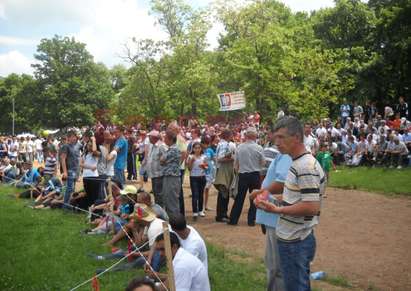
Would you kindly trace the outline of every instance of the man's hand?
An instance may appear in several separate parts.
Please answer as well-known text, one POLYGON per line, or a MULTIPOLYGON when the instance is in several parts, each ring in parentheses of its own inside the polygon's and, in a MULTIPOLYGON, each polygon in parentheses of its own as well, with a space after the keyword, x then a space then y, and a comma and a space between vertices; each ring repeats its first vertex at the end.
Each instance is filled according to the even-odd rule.
POLYGON ((255 199, 254 202, 257 208, 261 209, 267 212, 278 213, 282 212, 281 211, 281 207, 279 207, 272 203, 265 200, 263 200, 255 199))
POLYGON ((259 195, 263 193, 264 190, 262 189, 255 189, 257 190, 253 190, 250 194, 250 199, 253 200, 259 195))
POLYGON ((62 175, 62 180, 67 180, 67 175, 68 177, 67 172, 64 172, 62 175))
POLYGON ((149 277, 154 278, 155 278, 155 273, 150 267, 147 263, 144 266, 144 271, 149 277))

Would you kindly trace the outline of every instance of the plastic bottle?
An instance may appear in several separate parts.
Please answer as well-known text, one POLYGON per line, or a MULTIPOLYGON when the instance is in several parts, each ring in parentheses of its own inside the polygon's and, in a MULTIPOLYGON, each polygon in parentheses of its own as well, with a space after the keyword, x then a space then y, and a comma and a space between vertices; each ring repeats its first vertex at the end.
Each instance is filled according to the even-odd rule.
POLYGON ((317 271, 319 272, 315 272, 310 274, 310 278, 313 280, 319 280, 323 279, 326 275, 327 274, 323 271, 317 271))

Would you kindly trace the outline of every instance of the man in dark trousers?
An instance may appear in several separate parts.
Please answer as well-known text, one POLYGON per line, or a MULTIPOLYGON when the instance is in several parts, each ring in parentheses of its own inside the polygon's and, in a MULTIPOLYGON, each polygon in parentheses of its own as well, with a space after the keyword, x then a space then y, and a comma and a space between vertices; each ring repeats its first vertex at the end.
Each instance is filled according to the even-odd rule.
MULTIPOLYGON (((260 185, 260 172, 265 161, 262 147, 256 143, 257 131, 254 127, 251 127, 246 130, 245 137, 246 138, 245 142, 239 145, 235 157, 234 168, 239 172, 238 183, 238 191, 231 211, 229 225, 237 225, 243 206, 247 191, 251 192, 255 189, 259 189, 260 185)), ((254 204, 250 200, 250 207, 248 213, 248 226, 255 226, 256 209, 254 204)))

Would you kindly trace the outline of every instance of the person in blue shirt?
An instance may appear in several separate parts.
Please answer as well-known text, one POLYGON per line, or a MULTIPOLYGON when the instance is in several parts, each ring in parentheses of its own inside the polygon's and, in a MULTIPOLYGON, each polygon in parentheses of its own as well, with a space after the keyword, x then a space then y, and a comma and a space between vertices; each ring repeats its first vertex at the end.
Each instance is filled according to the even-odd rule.
MULTIPOLYGON (((267 270, 267 290, 272 291, 285 290, 282 273, 281 274, 278 250, 275 227, 277 222, 278 215, 273 213, 267 212, 257 207, 256 222, 265 226, 266 232, 266 250, 264 259, 267 270)), ((255 201, 259 199, 266 199, 273 203, 280 203, 274 196, 276 194, 282 194, 287 174, 292 162, 290 155, 278 153, 275 158, 271 163, 268 169, 264 180, 263 180, 261 189, 253 191, 249 196, 255 201)))
POLYGON ((206 135, 201 138, 201 143, 204 149, 204 155, 206 156, 207 164, 208 165, 205 171, 206 177, 206 184, 204 192, 204 208, 202 209, 209 210, 213 210, 209 208, 208 207, 208 201, 209 191, 214 182, 215 178, 216 169, 215 164, 215 154, 216 156, 215 150, 211 147, 212 142, 212 138, 210 136, 206 135))
POLYGON ((40 174, 37 169, 32 167, 32 163, 31 162, 27 162, 26 164, 25 162, 25 167, 26 171, 22 178, 16 185, 16 187, 21 188, 26 188, 35 187, 38 183, 40 180, 40 174))
POLYGON ((124 136, 124 127, 119 127, 115 128, 114 135, 116 139, 114 149, 117 153, 116 162, 115 160, 114 169, 114 175, 118 181, 120 181, 123 186, 125 183, 125 178, 124 171, 126 167, 127 163, 127 159, 128 143, 125 137, 124 136))

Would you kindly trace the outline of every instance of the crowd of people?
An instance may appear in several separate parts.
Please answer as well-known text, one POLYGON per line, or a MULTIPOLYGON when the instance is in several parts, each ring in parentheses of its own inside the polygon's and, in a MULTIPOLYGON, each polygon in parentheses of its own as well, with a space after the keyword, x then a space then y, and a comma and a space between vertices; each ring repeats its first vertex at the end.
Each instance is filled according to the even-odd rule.
POLYGON ((89 212, 91 227, 84 232, 91 235, 113 233, 113 238, 106 244, 113 249, 109 254, 92 254, 93 259, 102 260, 129 257, 127 263, 118 265, 109 271, 119 271, 132 268, 144 268, 149 278, 132 280, 127 290, 136 290, 145 284, 153 288, 154 281, 165 281, 165 276, 159 272, 164 263, 163 223, 167 222, 171 230, 171 241, 176 290, 210 290, 208 275, 207 250, 200 234, 186 222, 186 209, 183 185, 187 174, 191 192, 191 220, 195 222, 215 211, 215 222, 236 226, 239 222, 245 200, 250 200, 246 223, 251 227, 260 224, 267 241, 265 260, 268 275, 267 290, 298 290, 309 287, 309 267, 315 253, 315 238, 312 230, 318 222, 321 200, 325 195, 325 187, 331 169, 337 165, 360 166, 380 166, 401 168, 408 166, 411 141, 408 107, 402 96, 393 110, 388 105, 380 115, 372 103, 366 106, 342 104, 338 120, 324 119, 314 123, 303 123, 280 112, 274 124, 262 124, 258 112, 237 123, 200 124, 197 120, 190 120, 184 124, 160 121, 144 126, 140 124, 126 128, 122 126, 104 126, 100 123, 91 128, 69 129, 58 137, 36 138, 0 137, 0 181, 23 189, 19 197, 33 198, 32 209, 59 208, 89 212), (210 205, 209 195, 214 186, 217 191, 217 205, 210 205), (132 245, 126 250, 115 247, 124 238, 132 245), (233 200, 231 211, 228 203, 233 200), (147 190, 149 179, 152 186, 147 190))

